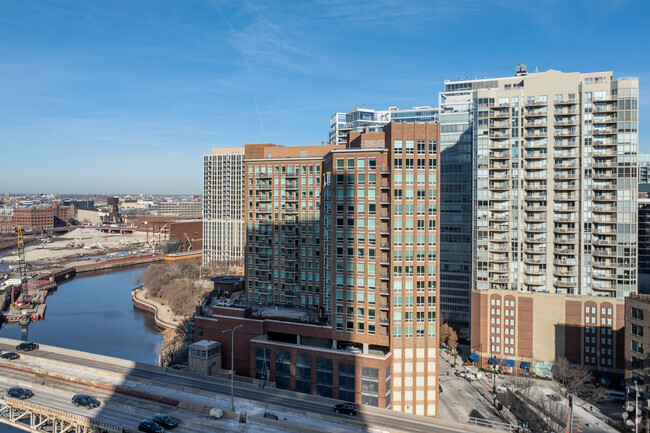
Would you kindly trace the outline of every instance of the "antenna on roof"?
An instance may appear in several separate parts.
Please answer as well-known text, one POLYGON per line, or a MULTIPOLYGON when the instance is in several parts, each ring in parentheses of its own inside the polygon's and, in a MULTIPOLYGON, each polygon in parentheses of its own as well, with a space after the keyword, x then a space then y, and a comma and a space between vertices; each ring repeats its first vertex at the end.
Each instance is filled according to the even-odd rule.
POLYGON ((536 65, 535 72, 536 73, 538 73, 538 68, 536 65))

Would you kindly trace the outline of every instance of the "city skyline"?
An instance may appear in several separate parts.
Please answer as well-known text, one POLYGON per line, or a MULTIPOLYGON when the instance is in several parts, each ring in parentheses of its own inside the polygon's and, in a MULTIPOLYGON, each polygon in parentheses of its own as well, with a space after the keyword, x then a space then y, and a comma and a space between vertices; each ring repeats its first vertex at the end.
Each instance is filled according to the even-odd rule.
MULTIPOLYGON (((0 176, 0 190, 13 193, 140 193, 200 194, 202 156, 212 148, 242 146, 247 143, 269 142, 290 146, 319 144, 327 139, 330 115, 362 106, 377 109, 435 105, 445 79, 512 76, 516 63, 528 63, 529 71, 555 69, 565 72, 614 70, 614 77, 637 76, 642 84, 648 76, 648 59, 641 47, 649 41, 642 20, 647 5, 634 2, 552 2, 535 10, 515 2, 448 2, 434 6, 423 3, 397 9, 390 1, 358 5, 344 3, 297 3, 283 7, 234 2, 201 2, 161 5, 153 9, 146 3, 82 2, 48 3, 30 1, 0 5, 0 49, 5 60, 0 67, 3 95, 0 101, 0 144, 6 157, 0 176), (607 33, 625 35, 628 44, 620 44, 620 38, 597 38, 605 28, 607 33), (616 51, 617 59, 601 54, 616 51)), ((650 123, 645 115, 645 87, 640 85, 640 130, 650 123)), ((640 151, 649 150, 642 140, 640 151)))

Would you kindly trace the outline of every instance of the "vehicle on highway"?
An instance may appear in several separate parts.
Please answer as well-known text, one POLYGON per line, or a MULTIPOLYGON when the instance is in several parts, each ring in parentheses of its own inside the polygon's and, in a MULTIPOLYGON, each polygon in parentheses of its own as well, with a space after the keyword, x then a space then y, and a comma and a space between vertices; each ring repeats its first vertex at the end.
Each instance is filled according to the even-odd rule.
POLYGON ((30 390, 18 387, 13 387, 7 391, 7 395, 10 397, 19 399, 23 400, 28 399, 34 396, 34 393, 30 390))
POLYGON ((351 416, 355 415, 359 412, 358 405, 353 403, 339 403, 341 404, 336 404, 334 407, 334 412, 339 413, 347 414, 351 416))
POLYGON ((177 427, 179 423, 178 420, 165 414, 159 413, 160 414, 156 414, 153 418, 153 421, 165 428, 173 428, 177 427))
POLYGON ((143 432, 154 433, 159 433, 164 432, 164 428, 162 427, 152 420, 144 420, 139 423, 138 430, 143 432))
POLYGON ((16 350, 29 351, 35 350, 39 348, 38 344, 31 342, 24 342, 16 346, 16 350))
POLYGON ((76 406, 83 406, 89 408, 95 408, 99 407, 101 403, 94 397, 88 395, 82 394, 76 394, 72 399, 72 403, 76 406))
POLYGON ((1 358, 6 359, 12 360, 21 358, 20 357, 20 355, 14 352, 8 352, 1 355, 0 356, 1 358))

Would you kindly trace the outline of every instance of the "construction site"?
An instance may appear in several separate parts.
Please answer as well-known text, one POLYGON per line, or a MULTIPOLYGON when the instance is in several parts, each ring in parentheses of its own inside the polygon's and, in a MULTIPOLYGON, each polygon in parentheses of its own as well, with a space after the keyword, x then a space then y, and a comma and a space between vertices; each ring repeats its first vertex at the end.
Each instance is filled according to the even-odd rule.
POLYGON ((168 222, 154 228, 128 230, 122 225, 114 225, 94 227, 76 227, 61 235, 26 236, 21 227, 17 227, 12 240, 13 248, 6 250, 0 257, 0 322, 15 323, 22 324, 25 334, 28 324, 43 319, 45 314, 47 296, 57 289, 59 282, 72 278, 79 273, 100 271, 129 266, 142 265, 164 260, 168 257, 173 260, 199 254, 192 252, 193 242, 186 233, 171 233, 168 222))

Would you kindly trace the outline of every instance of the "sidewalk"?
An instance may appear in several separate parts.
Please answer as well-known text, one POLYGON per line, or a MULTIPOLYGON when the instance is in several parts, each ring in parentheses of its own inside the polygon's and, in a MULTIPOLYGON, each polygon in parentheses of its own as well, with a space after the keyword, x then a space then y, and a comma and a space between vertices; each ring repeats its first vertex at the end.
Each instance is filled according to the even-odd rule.
POLYGON ((135 308, 140 308, 153 313, 157 325, 165 329, 174 329, 187 318, 182 316, 175 315, 168 306, 164 304, 163 300, 154 298, 149 298, 147 292, 146 288, 139 288, 132 291, 132 300, 133 298, 135 308))

